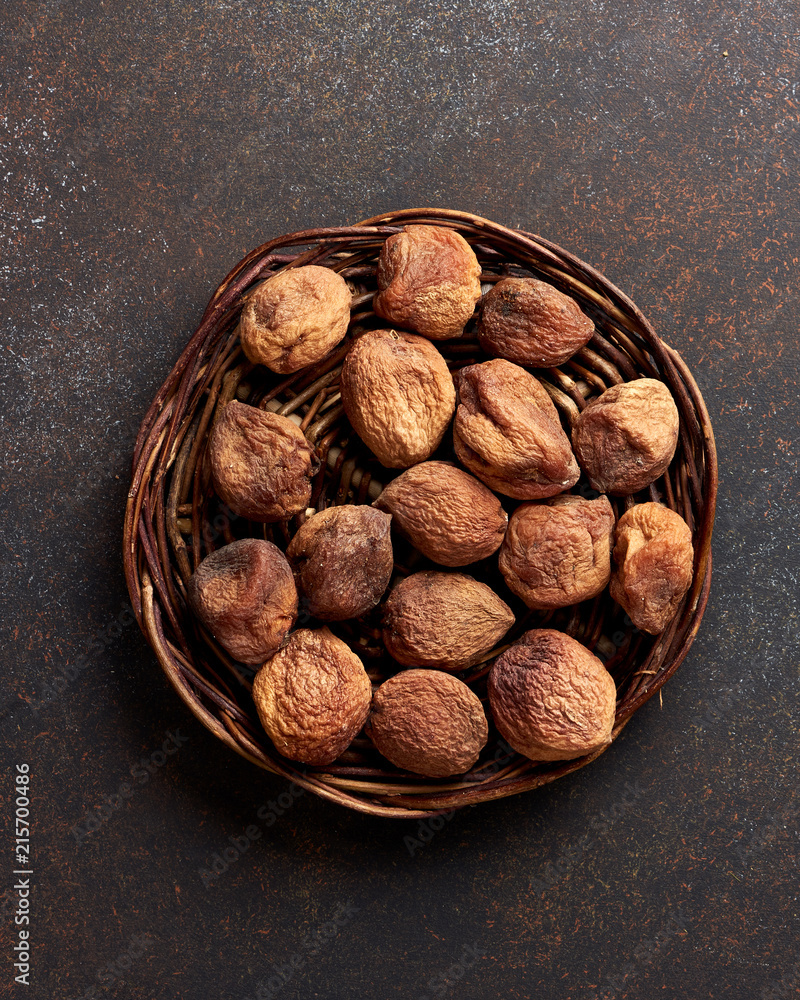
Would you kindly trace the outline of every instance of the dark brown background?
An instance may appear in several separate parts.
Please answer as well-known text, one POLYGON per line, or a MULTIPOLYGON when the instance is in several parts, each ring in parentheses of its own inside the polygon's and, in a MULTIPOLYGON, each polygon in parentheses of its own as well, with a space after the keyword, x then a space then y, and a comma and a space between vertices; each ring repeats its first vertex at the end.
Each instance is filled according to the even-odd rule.
POLYGON ((2 996, 223 999, 282 997, 610 998, 791 996, 800 992, 797 745, 798 647, 798 119, 800 100, 797 12, 793 3, 655 2, 638 14, 622 0, 352 3, 14 1, 3 6, 0 127, 2 324, 3 691, 0 706, 3 745, 2 996), (718 436, 721 486, 711 601, 699 638, 678 674, 595 765, 539 792, 460 812, 439 831, 364 817, 302 795, 269 827, 257 811, 287 788, 214 741, 176 699, 126 611, 119 542, 135 426, 192 330, 211 291, 243 253, 271 237, 315 224, 344 224, 393 207, 453 206, 543 234, 600 268, 636 300, 665 339, 684 354, 705 394, 718 436), (14 987, 11 978, 11 776, 22 759, 32 765, 34 825, 33 987, 14 987), (261 836, 208 887, 200 875, 252 824, 261 836), (137 761, 158 754, 169 730, 189 739, 142 784, 137 761), (276 992, 271 968, 295 957, 298 968, 276 992), (131 935, 147 935, 143 955, 130 958, 131 935))

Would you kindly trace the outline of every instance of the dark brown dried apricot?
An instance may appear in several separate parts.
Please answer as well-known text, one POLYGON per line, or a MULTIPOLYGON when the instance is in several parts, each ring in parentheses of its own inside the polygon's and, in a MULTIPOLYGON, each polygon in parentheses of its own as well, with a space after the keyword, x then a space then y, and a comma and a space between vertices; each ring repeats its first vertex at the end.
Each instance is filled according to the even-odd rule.
POLYGON ((397 767, 430 777, 439 778, 464 773, 474 765, 488 737, 487 720, 479 698, 466 684, 451 675, 434 670, 412 669, 400 672, 383 683, 374 693, 372 709, 365 731, 381 754, 397 767))
POLYGON ((224 409, 209 438, 208 453, 214 487, 220 497, 235 513, 259 522, 273 522, 285 519, 305 509, 309 504, 312 487, 311 480, 319 465, 312 446, 291 419, 232 400, 224 409))
POLYGON ((491 356, 502 358, 518 364, 542 368, 560 365, 569 359, 591 339, 595 324, 582 311, 575 300, 549 284, 534 278, 508 278, 498 281, 484 296, 478 326, 478 334, 481 347, 491 356))
POLYGON ((331 764, 349 745, 364 725, 369 712, 372 691, 371 684, 361 661, 344 642, 324 628, 319 630, 302 629, 293 633, 283 647, 258 671, 253 686, 253 697, 261 723, 278 751, 285 757, 311 765, 331 764))
POLYGON ((488 687, 489 703, 495 723, 500 733, 516 751, 533 760, 548 761, 572 759, 600 750, 610 743, 615 716, 616 694, 614 681, 600 660, 581 644, 564 633, 549 629, 530 630, 496 659, 489 674, 488 687))
POLYGON ((309 613, 322 620, 333 621, 359 617, 378 604, 389 583, 393 568, 393 553, 390 534, 391 516, 370 506, 344 505, 325 509, 315 514, 304 523, 289 543, 287 555, 294 569, 298 586, 306 601, 309 613))
POLYGON ((298 597, 291 569, 283 554, 274 544, 263 540, 249 538, 235 541, 215 551, 203 560, 189 581, 187 596, 192 609, 215 639, 237 660, 250 664, 260 664, 276 651, 295 622, 298 609, 298 597))

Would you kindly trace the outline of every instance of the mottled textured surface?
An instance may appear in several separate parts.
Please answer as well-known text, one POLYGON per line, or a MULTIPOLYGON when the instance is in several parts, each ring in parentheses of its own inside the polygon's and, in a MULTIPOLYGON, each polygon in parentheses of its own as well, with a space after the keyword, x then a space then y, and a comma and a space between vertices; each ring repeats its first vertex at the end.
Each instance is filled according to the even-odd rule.
POLYGON ((577 418, 572 430, 572 445, 579 463, 594 489, 616 496, 632 495, 646 488, 665 472, 674 456, 679 433, 679 416, 676 404, 664 383, 655 379, 639 378, 631 382, 612 386, 588 404, 577 418))
POLYGON ((432 226, 411 225, 401 232, 387 239, 381 251, 377 272, 378 292, 373 303, 376 313, 391 324, 436 340, 450 339, 461 335, 481 296, 480 276, 481 268, 473 250, 460 234, 432 226))
POLYGON ((329 268, 310 265, 280 273, 261 285, 250 295, 242 313, 240 334, 243 352, 252 363, 264 365, 278 373, 290 373, 318 363, 345 337, 350 320, 351 294, 344 279, 329 268))
POLYGON ((425 570, 404 578, 394 585, 382 607, 384 645, 393 659, 407 666, 429 667, 457 672, 476 665, 498 644, 514 622, 514 614, 505 602, 485 584, 466 574, 425 570))
POLYGON ((272 543, 258 538, 244 538, 220 547, 202 561, 187 585, 187 599, 194 613, 203 623, 211 634, 235 660, 258 666, 275 653, 298 617, 298 595, 292 571, 282 551, 272 543))
POLYGON ((297 425, 287 417, 241 403, 234 399, 226 405, 210 432, 207 456, 212 479, 217 495, 233 512, 258 522, 275 522, 306 509, 311 500, 311 479, 320 465, 312 447, 297 425))
POLYGON ((427 557, 440 564, 452 567, 464 566, 493 554, 503 541, 508 522, 508 516, 497 497, 475 478, 452 463, 430 460, 411 467, 389 483, 379 496, 375 505, 391 513, 393 528, 406 537, 427 557))
POLYGON ((544 609, 566 607, 594 597, 608 585, 611 569, 611 548, 615 527, 614 511, 607 497, 601 496, 593 500, 570 494, 562 494, 543 503, 521 504, 513 513, 499 553, 498 565, 508 587, 531 608, 544 609))
POLYGON ((298 530, 287 547, 287 555, 292 564, 299 587, 307 602, 306 611, 325 621, 338 621, 362 616, 378 604, 390 581, 394 560, 390 533, 392 517, 369 506, 348 504, 319 511, 298 530))
POLYGON ((694 555, 691 529, 680 515, 659 503, 640 503, 626 511, 617 522, 613 555, 614 563, 610 592, 613 599, 622 606, 636 627, 652 634, 660 634, 675 616, 680 602, 692 584, 694 555))
POLYGON ((615 720, 616 692, 614 681, 600 659, 579 642, 560 631, 545 628, 529 630, 496 659, 489 674, 487 691, 492 715, 498 730, 514 749, 533 760, 543 761, 572 759, 594 752, 610 743, 615 720))
POLYGON ((339 757, 363 727, 368 715, 372 693, 371 685, 361 660, 349 647, 326 628, 318 629, 299 629, 292 633, 283 647, 258 671, 253 686, 253 698, 262 724, 278 750, 292 760, 314 765, 331 763, 339 757))
POLYGON ((337 1000, 343 996, 509 998, 757 998, 800 989, 797 753, 799 484, 798 472, 798 56, 795 5, 781 0, 729 3, 517 2, 271 3, 15 0, 0 11, 2 389, 3 693, 0 718, 4 763, 3 996, 240 1000, 256 995, 337 1000), (309 797, 232 754, 183 710, 131 620, 118 554, 129 456, 139 420, 228 268, 263 240, 310 225, 347 223, 391 208, 429 204, 460 208, 543 234, 597 266, 635 299, 664 338, 684 355, 705 394, 716 431, 721 473, 712 598, 696 644, 675 677, 595 764, 540 791, 420 824, 372 820, 309 797), (12 901, 10 770, 21 759, 32 765, 34 985, 9 989, 12 901))
POLYGON ((533 278, 504 278, 488 290, 482 302, 477 328, 478 336, 482 349, 491 356, 503 358, 517 364, 543 368, 560 365, 571 357, 590 340, 594 331, 594 323, 582 311, 574 299, 560 292, 552 284, 533 278))
POLYGON ((450 422, 455 407, 456 397, 453 381, 444 359, 430 341, 416 335, 387 329, 370 331, 356 340, 346 357, 341 374, 340 389, 345 412, 354 429, 383 465, 390 468, 405 468, 427 459, 439 445, 450 422))
POLYGON ((465 773, 476 763, 480 752, 487 742, 488 724, 480 699, 463 681, 439 670, 411 669, 399 672, 379 686, 375 692, 366 731, 378 750, 398 767, 433 777, 443 777, 465 773))
POLYGON ((580 471, 552 400, 537 378, 521 367, 502 359, 491 360, 461 368, 456 377, 458 400, 453 427, 453 441, 456 455, 465 466, 494 491, 517 499, 540 499, 564 492, 577 482, 580 471))

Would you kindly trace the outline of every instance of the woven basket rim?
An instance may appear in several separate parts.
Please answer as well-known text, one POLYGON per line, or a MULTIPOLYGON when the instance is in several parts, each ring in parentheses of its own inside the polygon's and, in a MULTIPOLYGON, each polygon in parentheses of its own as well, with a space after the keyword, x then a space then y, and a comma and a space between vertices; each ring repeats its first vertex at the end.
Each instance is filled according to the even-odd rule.
MULTIPOLYGON (((446 209, 420 208, 384 213, 351 226, 308 229, 274 238, 242 257, 214 292, 195 331, 153 400, 141 426, 134 451, 124 530, 123 551, 126 580, 137 620, 172 687, 197 719, 220 740, 248 760, 325 799, 371 815, 408 818, 432 816, 466 805, 500 798, 545 784, 591 763, 605 750, 545 768, 503 762, 495 773, 482 764, 488 778, 427 781, 398 772, 393 794, 376 794, 371 787, 382 784, 295 764, 261 747, 247 729, 227 681, 198 667, 181 631, 181 571, 172 501, 191 459, 202 461, 208 408, 218 403, 226 370, 220 366, 236 357, 235 325, 244 293, 263 277, 281 269, 319 261, 338 268, 343 254, 373 263, 381 242, 407 224, 429 224, 455 228, 491 266, 500 266, 501 258, 553 283, 598 314, 611 332, 607 340, 596 333, 598 365, 615 370, 620 382, 642 374, 632 362, 657 370, 672 392, 681 415, 681 465, 670 469, 663 482, 673 506, 678 497, 688 512, 695 546, 695 569, 692 585, 674 622, 652 642, 647 661, 659 664, 654 676, 643 678, 618 711, 612 736, 613 742, 633 715, 676 672, 696 637, 707 603, 711 576, 711 543, 718 482, 716 451, 708 410, 694 378, 680 355, 660 338, 633 301, 600 272, 556 244, 523 230, 514 230, 470 213, 446 209)), ((563 397, 563 406, 576 406, 577 395, 564 383, 551 389, 563 397)))

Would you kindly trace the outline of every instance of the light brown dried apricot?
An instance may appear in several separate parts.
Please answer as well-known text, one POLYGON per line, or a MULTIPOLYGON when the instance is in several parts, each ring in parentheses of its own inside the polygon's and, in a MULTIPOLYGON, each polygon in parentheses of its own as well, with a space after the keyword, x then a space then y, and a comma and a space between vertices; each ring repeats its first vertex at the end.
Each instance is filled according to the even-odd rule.
POLYGON ((429 667, 456 672, 478 664, 503 637, 514 622, 514 616, 510 609, 488 586, 464 574, 422 570, 397 583, 384 604, 383 633, 384 643, 390 655, 404 665, 429 667))
POLYGON ((287 555, 294 569, 298 586, 306 600, 309 613, 322 620, 331 621, 359 617, 378 604, 389 583, 393 568, 393 553, 390 534, 391 516, 370 506, 344 505, 325 509, 313 515, 301 526, 287 547, 287 555))
POLYGON ((633 494, 647 487, 666 471, 674 455, 679 434, 679 413, 669 390, 663 382, 648 377, 612 386, 587 405, 575 422, 572 432, 573 447, 579 463, 595 490, 617 496, 633 494))
POLYGON ((478 335, 481 346, 486 353, 523 365, 538 367, 552 367, 564 363, 590 340, 594 331, 594 323, 583 312, 575 300, 547 283, 531 277, 519 278, 510 277, 499 280, 484 296, 478 326, 478 335))
POLYGON ((615 716, 616 694, 614 681, 599 659, 581 644, 564 633, 549 629, 530 630, 496 659, 489 674, 488 687, 489 704, 498 731, 516 751, 537 762, 573 759, 603 748, 610 743, 615 716))
POLYGON ((523 503, 513 512, 499 556, 499 567, 509 588, 531 608, 541 610, 558 608, 582 602, 598 595, 609 582, 611 543, 615 520, 611 505, 606 496, 591 500, 572 495, 562 495, 540 503, 523 503))
POLYGON ((462 236, 451 229, 427 225, 409 225, 401 232, 388 238, 381 249, 377 271, 378 293, 373 301, 376 314, 396 326, 412 330, 430 339, 441 340, 459 336, 470 318, 481 295, 480 279, 481 269, 473 250, 462 236))
POLYGON ((694 553, 690 528, 678 513, 658 503, 649 502, 632 506, 618 521, 614 551, 615 568, 611 578, 610 596, 624 608, 636 627, 651 634, 661 633, 674 617, 692 581, 694 553))
POLYGON ((463 368, 457 375, 458 401, 453 431, 455 451, 460 461, 493 490, 518 499, 539 499, 560 493, 574 485, 580 473, 568 439, 561 426, 556 408, 540 382, 523 368, 502 359, 495 359, 463 368))
POLYGON ((352 298, 349 288, 340 274, 326 267, 307 265, 281 271, 257 286, 247 296, 240 323, 240 335, 243 352, 252 363, 265 365, 276 373, 291 373, 321 360, 345 337, 349 323, 352 298))
POLYGON ((235 513, 259 522, 273 522, 285 519, 305 509, 309 504, 312 488, 311 479, 316 472, 319 464, 312 447, 297 425, 288 418, 232 400, 224 409, 209 438, 208 452, 213 484, 218 495, 235 513))
POLYGON ((429 340, 412 334, 383 329, 367 332, 354 343, 344 362, 340 383, 342 402, 347 416, 354 429, 383 465, 390 468, 405 468, 426 459, 439 445, 455 409, 455 390, 452 378, 443 357, 429 340))
POLYGON ((402 473, 385 488, 373 505, 392 514, 394 525, 423 555, 440 564, 453 567, 463 566, 489 556, 500 547, 508 521, 508 516, 496 496, 475 478, 452 464, 438 461, 427 461, 414 466, 402 473))
POLYGON ((263 540, 248 538, 235 541, 215 551, 203 560, 189 581, 187 593, 190 606, 212 635, 235 659, 248 664, 260 664, 276 651, 295 622, 298 609, 298 596, 290 567, 283 554, 274 544, 263 540))
POLYGON ((383 683, 374 693, 372 709, 365 731, 381 754, 397 767, 430 777, 439 778, 464 773, 474 765, 488 738, 488 724, 480 700, 470 688, 456 677, 436 670, 412 669, 400 672, 383 683))
POLYGON ((346 749, 363 726, 368 716, 371 698, 371 684, 361 661, 344 642, 324 628, 319 630, 300 629, 292 634, 286 643, 257 673, 253 686, 253 698, 261 722, 277 750, 285 757, 311 765, 331 764, 346 749))

